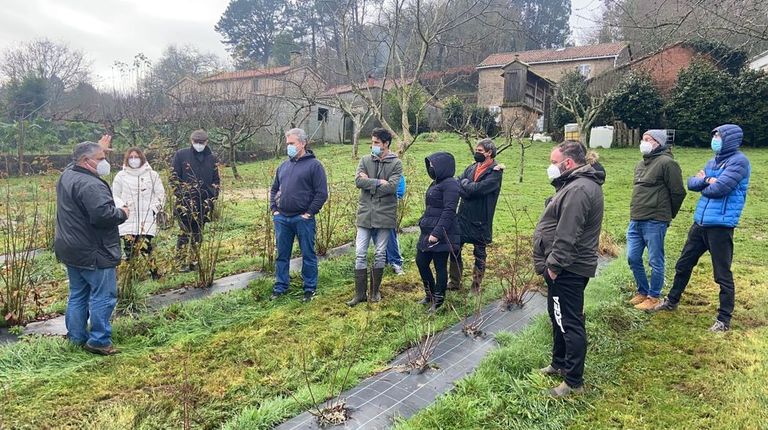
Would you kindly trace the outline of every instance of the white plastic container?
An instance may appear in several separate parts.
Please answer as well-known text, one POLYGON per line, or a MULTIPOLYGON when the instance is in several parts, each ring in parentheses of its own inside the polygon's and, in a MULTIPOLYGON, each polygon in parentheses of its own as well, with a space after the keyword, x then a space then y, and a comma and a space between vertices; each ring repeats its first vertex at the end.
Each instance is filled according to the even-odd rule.
POLYGON ((600 127, 593 127, 591 130, 590 135, 589 148, 610 148, 613 138, 614 126, 602 126, 600 127))

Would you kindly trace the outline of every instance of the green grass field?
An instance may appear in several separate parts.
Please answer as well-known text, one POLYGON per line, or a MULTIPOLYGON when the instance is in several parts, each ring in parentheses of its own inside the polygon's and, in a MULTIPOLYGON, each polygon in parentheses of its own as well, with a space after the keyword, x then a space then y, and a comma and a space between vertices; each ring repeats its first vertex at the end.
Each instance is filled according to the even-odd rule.
MULTIPOLYGON (((349 255, 321 263, 319 297, 307 306, 299 304, 299 280, 295 280, 292 296, 270 303, 271 279, 255 281, 247 290, 169 307, 159 313, 117 318, 114 328, 116 344, 125 352, 115 357, 98 358, 70 347, 63 339, 33 338, 0 349, 0 428, 123 428, 152 429, 184 427, 183 411, 187 406, 193 428, 266 429, 308 408, 310 387, 323 398, 340 362, 352 361, 347 387, 380 369, 412 340, 412 331, 425 321, 416 302, 422 291, 413 262, 415 234, 402 239, 408 275, 385 278, 383 304, 349 309, 342 303, 351 296, 353 259, 349 255), (342 352, 355 344, 354 355, 342 352)), ((753 172, 747 208, 736 236, 734 267, 737 295, 732 332, 718 336, 707 333, 717 309, 717 287, 712 280, 711 264, 704 259, 694 273, 691 286, 676 313, 651 317, 636 312, 622 303, 632 294, 631 276, 623 258, 616 259, 587 289, 587 315, 590 344, 586 373, 588 393, 577 400, 553 401, 541 393, 556 383, 531 371, 547 363, 550 344, 547 318, 539 318, 522 334, 497 337, 501 347, 454 391, 412 419, 400 424, 401 428, 759 428, 766 425, 768 360, 766 264, 764 247, 768 236, 759 216, 766 211, 765 172, 760 169, 768 160, 768 151, 749 151, 753 172)), ((258 249, 248 242, 254 234, 272 169, 279 159, 240 165, 244 181, 237 182, 223 169, 226 207, 224 222, 226 252, 222 271, 231 273, 259 268, 258 249)), ((527 151, 525 182, 517 183, 518 156, 513 147, 498 158, 507 166, 495 227, 496 246, 503 247, 512 229, 512 211, 526 210, 534 223, 552 190, 545 175, 550 145, 537 143, 527 151)), ((605 230, 622 244, 628 219, 633 167, 640 155, 636 149, 601 150, 601 161, 607 170, 605 230)), ((439 149, 455 153, 460 170, 472 161, 466 145, 451 135, 442 135, 434 142, 421 141, 406 154, 406 170, 412 194, 405 225, 414 224, 421 212, 427 180, 423 157, 439 149)), ((316 147, 317 157, 326 164, 334 191, 346 192, 356 166, 347 146, 316 147)), ((690 194, 667 236, 668 282, 691 220, 696 195, 690 194)), ((708 151, 682 148, 674 150, 686 176, 695 173, 712 153, 708 151)), ((190 280, 181 275, 141 285, 146 293, 171 288, 190 280)), ((354 237, 352 225, 342 224, 334 240, 337 245, 354 237)), ((51 256, 43 257, 51 279, 64 279, 51 256)), ((457 317, 448 311, 436 320, 440 328, 455 322, 457 317)), ((489 278, 488 297, 499 297, 499 287, 489 278)), ((62 283, 56 286, 61 310, 66 291, 62 283)), ((448 300, 461 311, 463 298, 453 294, 448 300)), ((161 247, 171 247, 171 230, 161 241, 161 247)), ((526 220, 521 227, 528 232, 534 226, 526 220)))

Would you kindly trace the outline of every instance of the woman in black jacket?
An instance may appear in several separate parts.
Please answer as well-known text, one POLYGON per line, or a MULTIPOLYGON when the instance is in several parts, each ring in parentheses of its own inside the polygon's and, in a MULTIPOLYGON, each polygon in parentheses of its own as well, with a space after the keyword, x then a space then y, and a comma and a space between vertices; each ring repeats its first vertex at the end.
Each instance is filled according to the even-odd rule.
POLYGON ((447 266, 449 255, 457 253, 460 243, 460 233, 458 224, 456 220, 456 212, 459 196, 459 184, 454 177, 455 171, 455 160, 452 154, 445 152, 437 152, 424 159, 429 176, 434 180, 425 193, 425 211, 419 222, 421 233, 417 246, 416 263, 423 282, 426 295, 421 304, 431 304, 429 311, 434 312, 443 304, 447 285, 447 266), (429 266, 434 261, 436 280, 429 266))

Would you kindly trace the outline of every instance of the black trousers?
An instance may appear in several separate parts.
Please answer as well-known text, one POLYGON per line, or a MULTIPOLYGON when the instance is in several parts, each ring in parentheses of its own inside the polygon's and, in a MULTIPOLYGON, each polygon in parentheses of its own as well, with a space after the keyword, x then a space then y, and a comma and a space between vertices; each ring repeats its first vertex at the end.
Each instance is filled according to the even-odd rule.
POLYGON ((126 259, 130 259, 134 256, 136 252, 140 253, 148 257, 151 255, 153 248, 152 242, 153 236, 149 235, 127 235, 123 237, 123 246, 126 259))
POLYGON ((687 239, 676 265, 673 285, 668 295, 668 299, 673 303, 678 303, 690 279, 693 269, 697 264, 704 252, 709 251, 713 267, 715 281, 720 287, 719 299, 718 320, 729 325, 734 310, 735 288, 731 267, 733 256, 733 239, 734 229, 730 227, 703 227, 694 223, 689 230, 687 239))
POLYGON ((436 303, 442 303, 445 297, 445 293, 447 288, 447 278, 448 280, 447 265, 450 252, 424 252, 417 250, 415 261, 419 271, 421 278, 424 283, 426 292, 436 303), (436 279, 430 267, 431 263, 434 263, 436 279))
POLYGON ((590 278, 564 271, 553 280, 545 273, 544 277, 548 287, 547 306, 550 319, 552 323, 553 344, 551 365, 555 368, 564 371, 565 381, 571 388, 577 388, 583 385, 583 377, 587 347, 587 338, 583 311, 584 301, 584 291, 590 278))
POLYGON ((202 233, 205 223, 209 221, 214 208, 211 201, 200 202, 195 200, 179 201, 175 210, 175 214, 179 222, 181 231, 177 239, 177 249, 181 249, 191 242, 194 247, 202 241, 202 233))
MULTIPOLYGON (((484 272, 486 266, 487 256, 486 244, 478 244, 474 243, 473 246, 474 266, 479 272, 484 272)), ((457 253, 455 258, 451 258, 450 265, 457 264, 460 272, 463 272, 464 265, 463 265, 461 249, 462 250, 465 243, 462 243, 457 253)))

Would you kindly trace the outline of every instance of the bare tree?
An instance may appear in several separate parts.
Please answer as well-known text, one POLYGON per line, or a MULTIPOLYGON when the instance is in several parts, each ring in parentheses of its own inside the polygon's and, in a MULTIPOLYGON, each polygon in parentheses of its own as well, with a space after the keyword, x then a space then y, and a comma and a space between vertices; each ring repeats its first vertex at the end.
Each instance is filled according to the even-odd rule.
POLYGON ((15 82, 20 82, 29 77, 43 79, 47 84, 47 94, 49 102, 47 109, 51 115, 55 113, 59 102, 65 91, 73 90, 81 83, 90 81, 89 70, 90 64, 81 51, 72 49, 68 45, 43 38, 26 42, 5 51, 0 62, 0 74, 9 80, 15 82))
MULTIPOLYGON (((490 0, 445 0, 434 2, 423 0, 392 0, 384 4, 372 21, 373 33, 364 41, 376 50, 383 50, 386 54, 385 62, 380 68, 382 77, 373 85, 369 85, 368 75, 355 75, 361 70, 368 70, 355 46, 361 34, 353 32, 355 23, 349 13, 341 14, 342 56, 344 60, 344 73, 353 90, 369 107, 382 126, 393 131, 400 130, 393 135, 398 142, 398 152, 402 155, 413 145, 417 136, 412 131, 413 126, 408 115, 411 110, 422 111, 437 97, 435 93, 421 100, 414 107, 414 98, 421 87, 417 84, 422 74, 427 71, 429 51, 441 44, 441 36, 470 22, 474 19, 487 13, 490 5, 490 0), (393 93, 400 111, 400 124, 390 124, 385 115, 384 91, 393 93)), ((357 2, 350 0, 347 6, 350 11, 357 10, 357 2)))
POLYGON ((533 111, 522 108, 517 109, 504 113, 502 117, 502 126, 505 139, 504 143, 497 148, 497 155, 510 148, 517 145, 520 151, 520 160, 518 174, 518 182, 522 183, 524 179, 525 157, 526 151, 531 145, 531 141, 524 138, 533 133, 539 114, 533 111))

